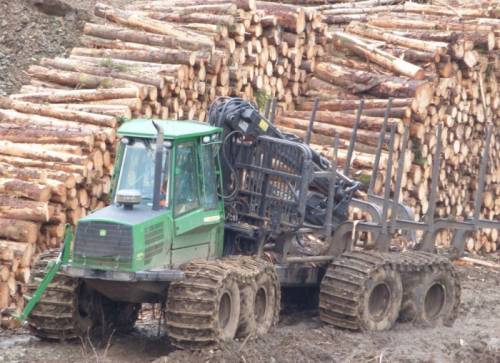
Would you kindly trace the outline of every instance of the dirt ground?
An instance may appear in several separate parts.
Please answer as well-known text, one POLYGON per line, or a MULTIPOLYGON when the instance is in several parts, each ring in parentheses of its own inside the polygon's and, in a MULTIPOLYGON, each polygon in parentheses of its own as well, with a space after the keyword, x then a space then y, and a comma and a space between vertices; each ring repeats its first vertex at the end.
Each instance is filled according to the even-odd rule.
MULTIPOLYGON (((30 336, 26 330, 0 332, 0 362, 73 362, 77 363, 92 362, 152 362, 156 363, 179 362, 347 362, 500 362, 500 270, 468 266, 458 266, 462 283, 462 301, 459 317, 453 327, 418 328, 409 323, 398 323, 393 331, 372 333, 355 333, 336 329, 320 322, 316 310, 292 308, 282 313, 280 323, 269 335, 253 340, 235 342, 218 349, 193 352, 177 350, 170 345, 163 330, 158 335, 158 321, 144 318, 130 335, 114 336, 100 346, 87 340, 69 343, 47 343, 30 336)), ((500 254, 489 258, 500 261, 500 254)))
MULTIPOLYGON (((35 64, 43 57, 51 57, 67 54, 73 46, 78 46, 78 39, 81 33, 85 20, 92 17, 93 7, 98 0, 0 0, 0 96, 12 93, 18 90, 22 84, 27 82, 28 78, 25 72, 30 65, 35 64)), ((101 2, 119 6, 130 2, 133 0, 99 0, 101 2)))

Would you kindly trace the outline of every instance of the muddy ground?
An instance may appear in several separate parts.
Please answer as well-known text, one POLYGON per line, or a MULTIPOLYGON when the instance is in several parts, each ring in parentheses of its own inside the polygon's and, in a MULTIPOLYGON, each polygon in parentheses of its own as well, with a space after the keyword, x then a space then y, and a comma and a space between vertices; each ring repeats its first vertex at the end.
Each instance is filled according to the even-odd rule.
MULTIPOLYGON (((30 336, 25 330, 0 332, 0 362, 134 362, 249 362, 439 362, 500 362, 500 270, 468 266, 457 266, 462 280, 462 301, 459 317, 453 327, 417 328, 408 323, 398 323, 393 331, 372 333, 354 333, 336 329, 320 322, 316 310, 292 308, 283 313, 279 324, 271 333, 259 339, 233 343, 218 349, 195 352, 177 350, 170 345, 162 330, 158 335, 158 321, 144 318, 130 335, 114 336, 100 347, 85 340, 69 343, 47 343, 30 336)), ((500 255, 489 259, 500 260, 500 255)))

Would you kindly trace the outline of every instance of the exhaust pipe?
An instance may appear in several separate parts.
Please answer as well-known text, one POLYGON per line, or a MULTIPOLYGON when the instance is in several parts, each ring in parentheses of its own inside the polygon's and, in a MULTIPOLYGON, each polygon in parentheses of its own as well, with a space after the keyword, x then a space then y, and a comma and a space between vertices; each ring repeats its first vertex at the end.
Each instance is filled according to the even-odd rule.
POLYGON ((153 197, 153 205, 152 209, 155 211, 160 210, 160 192, 162 180, 161 179, 162 174, 163 154, 163 147, 164 131, 162 127, 156 122, 152 121, 153 124, 157 131, 156 141, 155 158, 154 184, 153 197))

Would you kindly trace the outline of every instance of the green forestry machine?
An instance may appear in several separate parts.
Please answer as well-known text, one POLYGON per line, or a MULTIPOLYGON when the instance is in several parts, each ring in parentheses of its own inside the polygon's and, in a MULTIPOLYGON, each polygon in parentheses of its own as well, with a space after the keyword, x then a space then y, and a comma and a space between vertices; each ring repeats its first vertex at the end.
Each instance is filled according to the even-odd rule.
MULTIPOLYGON (((454 323, 460 300, 460 283, 449 257, 462 254, 466 236, 479 228, 500 228, 500 223, 481 219, 479 213, 492 128, 488 132, 479 178, 474 217, 465 221, 434 220, 440 149, 437 144, 429 206, 429 217, 423 222, 416 222, 411 210, 399 201, 404 157, 396 164, 395 187, 391 186, 395 129, 386 123, 390 102, 380 134, 372 180, 376 180, 382 147, 389 150, 383 197, 374 195, 372 181, 365 199, 355 198, 361 184, 348 176, 359 121, 363 106, 361 102, 343 170, 312 150, 309 143, 317 106, 316 101, 305 140, 282 132, 273 125, 275 103, 262 116, 252 104, 237 98, 220 98, 209 109, 209 123, 185 121, 133 120, 124 123, 118 130, 121 141, 117 151, 111 204, 79 220, 74 238, 68 227, 62 250, 43 253, 34 265, 25 309, 19 319, 26 320, 34 335, 44 339, 62 340, 75 338, 97 329, 130 330, 137 319, 141 303, 161 303, 168 337, 174 345, 190 349, 212 345, 235 338, 265 334, 279 319, 282 288, 303 289, 304 299, 315 299, 309 291, 319 290, 319 315, 322 321, 349 330, 383 330, 391 328, 399 318, 426 325, 454 323), (448 257, 435 253, 434 239, 437 232, 445 228, 455 231, 448 257), (358 207, 370 216, 369 221, 348 220, 349 206, 358 207), (401 238, 410 242, 402 249, 401 238)), ((408 147, 408 133, 406 129, 401 150, 408 147)), ((339 141, 335 138, 335 155, 339 141)))

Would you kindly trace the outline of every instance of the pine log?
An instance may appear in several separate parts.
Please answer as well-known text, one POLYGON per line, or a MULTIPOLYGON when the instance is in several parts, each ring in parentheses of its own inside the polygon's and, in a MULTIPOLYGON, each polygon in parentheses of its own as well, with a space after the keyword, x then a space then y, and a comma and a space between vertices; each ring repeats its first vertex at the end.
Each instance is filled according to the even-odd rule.
MULTIPOLYGON (((335 125, 343 126, 352 128, 354 125, 357 117, 354 115, 339 112, 323 111, 317 111, 316 114, 315 120, 319 122, 335 125)), ((383 124, 383 118, 379 117, 367 117, 363 115, 361 116, 359 124, 359 128, 369 130, 380 131, 383 124)), ((282 115, 278 115, 277 119, 279 123, 280 118, 290 118, 301 119, 305 121, 310 117, 310 111, 287 111, 282 115)), ((402 134, 404 130, 404 126, 401 120, 396 118, 388 119, 388 127, 395 125, 397 126, 397 130, 402 134)))
POLYGON ((405 61, 375 47, 350 34, 342 32, 334 32, 332 35, 334 44, 338 46, 343 47, 352 51, 358 55, 370 60, 375 63, 380 65, 395 73, 403 75, 413 79, 422 80, 425 76, 424 70, 421 68, 405 61))
MULTIPOLYGON (((118 59, 134 61, 158 63, 177 64, 183 64, 192 66, 196 63, 197 53, 189 51, 163 48, 156 50, 107 49, 77 48, 72 48, 71 55, 91 57, 118 59)), ((115 82, 119 88, 119 82, 115 82)))
POLYGON ((433 94, 431 84, 425 81, 420 81, 407 79, 400 77, 389 76, 360 71, 353 71, 347 68, 327 63, 318 63, 314 72, 315 76, 323 80, 346 88, 354 93, 362 93, 366 92, 376 96, 385 96, 405 98, 413 97, 418 104, 420 108, 425 108, 430 102, 433 94))
MULTIPOLYGON (((349 140, 352 133, 352 128, 316 122, 313 126, 313 132, 332 137, 339 135, 340 139, 349 140)), ((364 144, 376 147, 378 139, 378 132, 366 130, 358 130, 356 140, 364 144)), ((280 124, 285 125, 286 127, 304 130, 307 130, 310 121, 301 119, 281 117, 280 120, 280 124)), ((398 135, 396 135, 396 139, 398 139, 398 135)))
MULTIPOLYGON (((27 73, 32 77, 41 80, 52 82, 70 87, 81 88, 103 88, 126 87, 134 86, 140 89, 149 91, 152 86, 140 84, 136 82, 103 76, 97 76, 82 72, 74 72, 51 69, 35 65, 29 67, 27 73)), ((102 50, 89 50, 98 52, 102 50)))
POLYGON ((205 42, 201 42, 196 39, 192 39, 188 37, 183 38, 179 38, 175 36, 155 34, 143 31, 115 26, 108 24, 100 25, 98 24, 86 23, 83 30, 84 34, 90 35, 100 38, 112 40, 119 40, 141 44, 177 49, 199 50, 200 49, 213 49, 214 43, 207 38, 205 42))
POLYGON ((0 108, 11 108, 19 112, 44 116, 90 124, 115 128, 117 124, 117 121, 115 117, 101 115, 97 115, 94 113, 77 111, 65 110, 49 105, 36 104, 5 98, 0 98, 0 108))
MULTIPOLYGON (((131 108, 125 105, 107 104, 76 104, 72 103, 70 104, 57 104, 55 108, 59 110, 81 111, 81 112, 111 116, 115 118, 122 118, 129 119, 132 117, 131 108)), ((140 107, 136 107, 133 109, 140 109, 140 107)), ((139 103, 140 103, 140 99, 136 99, 139 103)))
POLYGON ((155 74, 151 69, 144 69, 136 67, 130 69, 115 66, 112 61, 96 66, 89 65, 85 63, 72 59, 59 58, 51 59, 43 58, 40 63, 44 66, 66 71, 75 72, 81 72, 88 74, 104 77, 109 77, 115 79, 120 79, 137 83, 154 86, 160 89, 165 88, 165 80, 160 76, 150 77, 155 74))
POLYGON ((4 195, 0 195, 0 218, 14 219, 37 222, 46 222, 50 219, 50 215, 47 202, 39 202, 9 197, 4 195))
POLYGON ((38 150, 35 148, 30 148, 29 146, 21 144, 17 144, 7 141, 0 141, 0 154, 14 156, 19 157, 41 159, 39 160, 67 163, 79 165, 86 167, 88 164, 88 158, 63 152, 59 152, 48 150, 38 150))
POLYGON ((9 299, 10 301, 9 294, 9 290, 8 283, 6 282, 0 282, 0 309, 4 309, 9 307, 9 299))
POLYGON ((22 167, 18 167, 0 161, 0 176, 28 181, 36 181, 46 185, 53 184, 53 181, 57 181, 63 184, 65 188, 71 189, 78 183, 82 182, 81 178, 77 178, 74 174, 56 170, 49 170, 37 168, 32 168, 24 166, 22 167))
POLYGON ((50 92, 42 92, 30 94, 17 94, 9 96, 11 99, 38 103, 73 103, 97 101, 104 100, 117 99, 138 98, 140 94, 139 90, 135 87, 131 88, 117 88, 105 89, 83 90, 56 91, 50 92))
POLYGON ((51 191, 49 187, 39 184, 25 181, 17 179, 12 179, 0 178, 0 193, 16 197, 20 197, 25 198, 36 201, 46 202, 50 199, 51 191))
POLYGON ((54 127, 66 129, 75 129, 75 131, 79 131, 93 133, 97 140, 113 142, 116 136, 115 129, 88 124, 83 125, 78 122, 58 119, 50 117, 40 116, 33 114, 26 114, 11 110, 0 109, 0 121, 17 125, 26 126, 35 124, 42 127, 54 127))
POLYGON ((29 243, 35 243, 37 239, 38 235, 39 228, 38 224, 29 221, 25 221, 12 219, 8 219, 0 218, 0 238, 12 240, 17 241, 25 241, 29 243))
POLYGON ((90 172, 87 167, 80 165, 75 165, 66 163, 54 162, 24 158, 5 155, 0 154, 0 163, 5 163, 22 168, 26 167, 37 168, 43 169, 52 170, 56 172, 62 171, 72 173, 76 176, 77 175, 84 177, 88 177, 90 172))
POLYGON ((264 11, 268 15, 272 15, 276 17, 278 25, 285 29, 292 31, 298 34, 303 33, 306 27, 306 15, 304 9, 300 7, 288 6, 283 4, 266 2, 262 1, 257 1, 257 5, 259 9, 264 11))
POLYGON ((192 31, 188 31, 179 26, 175 26, 165 22, 139 16, 132 12, 115 9, 107 5, 98 3, 95 7, 95 15, 102 17, 110 21, 133 28, 137 28, 148 32, 166 35, 174 36, 178 39, 184 40, 189 39, 195 40, 206 47, 212 47, 213 43, 209 37, 202 36, 198 33, 192 31))
POLYGON ((94 145, 94 137, 89 133, 79 132, 74 129, 69 130, 52 128, 43 128, 37 127, 27 128, 23 126, 6 123, 0 125, 0 139, 18 143, 23 143, 54 144, 62 141, 67 144, 84 146, 91 151, 94 145))
MULTIPOLYGON (((356 110, 358 109, 360 101, 358 100, 334 99, 327 100, 321 101, 318 103, 319 110, 337 111, 356 110)), ((364 110, 385 108, 387 106, 388 100, 386 99, 364 99, 364 110)), ((296 99, 297 105, 297 110, 308 111, 312 110, 313 102, 306 98, 300 97, 296 99)), ((392 107, 406 107, 412 104, 411 103, 412 99, 398 98, 393 100, 392 107)))
POLYGON ((443 42, 427 41, 396 35, 388 32, 382 28, 360 23, 354 22, 347 27, 347 31, 359 35, 372 39, 380 40, 385 42, 423 51, 432 52, 438 54, 446 54, 448 46, 448 44, 443 42))

